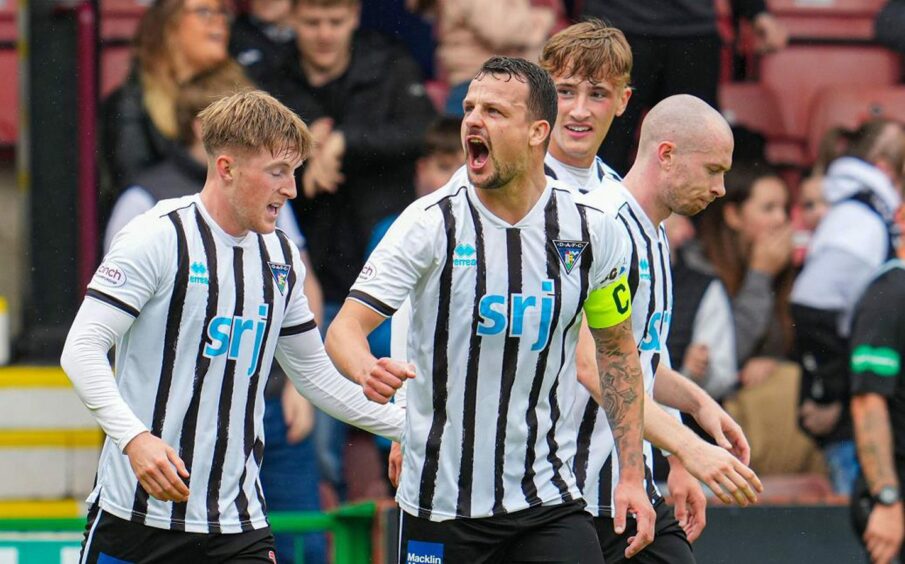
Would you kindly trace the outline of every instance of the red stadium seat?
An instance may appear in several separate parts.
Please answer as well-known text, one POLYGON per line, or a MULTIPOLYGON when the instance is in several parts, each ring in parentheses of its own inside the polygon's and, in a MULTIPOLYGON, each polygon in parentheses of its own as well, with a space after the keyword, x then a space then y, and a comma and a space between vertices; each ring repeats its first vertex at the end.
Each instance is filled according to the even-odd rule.
MULTIPOLYGON (((786 137, 804 147, 808 134, 808 122, 811 106, 817 93, 827 87, 857 84, 861 87, 885 87, 896 83, 901 75, 901 61, 898 55, 884 48, 871 46, 810 45, 806 46, 793 46, 761 58, 760 79, 762 84, 771 91, 780 102, 779 108, 781 113, 786 137)), ((807 164, 790 160, 784 162, 791 164, 807 164)))
POLYGON ((127 76, 131 67, 132 59, 132 49, 127 46, 110 46, 102 48, 101 61, 101 99, 106 98, 109 94, 123 83, 127 76))
POLYGON ((18 94, 18 65, 17 54, 14 49, 0 49, 0 76, 5 77, 0 87, 0 146, 15 146, 17 139, 19 113, 18 94))
POLYGON ((888 118, 905 123, 905 86, 897 86, 882 88, 870 88, 846 86, 828 88, 821 91, 815 98, 810 118, 808 141, 809 155, 812 158, 816 157, 821 138, 831 128, 840 126, 850 129, 856 128, 865 121, 872 118, 888 118))
POLYGON ((789 138, 786 133, 779 104, 774 93, 759 83, 749 82, 721 83, 719 91, 719 104, 723 114, 731 125, 740 126, 763 135, 767 141, 766 150, 767 159, 772 163, 782 164, 787 163, 797 163, 804 159, 801 145, 797 140, 789 138))
POLYGON ((820 39, 825 40, 871 40, 873 36, 873 24, 876 14, 885 4, 887 0, 766 0, 770 11, 788 31, 791 39, 796 40, 820 39))
POLYGON ((100 0, 100 17, 101 37, 103 42, 131 42, 137 28, 138 23, 145 11, 148 3, 136 0, 100 0))
POLYGON ((17 35, 17 30, 16 11, 18 2, 10 0, 4 2, 0 2, 0 46, 5 49, 13 48, 17 35))

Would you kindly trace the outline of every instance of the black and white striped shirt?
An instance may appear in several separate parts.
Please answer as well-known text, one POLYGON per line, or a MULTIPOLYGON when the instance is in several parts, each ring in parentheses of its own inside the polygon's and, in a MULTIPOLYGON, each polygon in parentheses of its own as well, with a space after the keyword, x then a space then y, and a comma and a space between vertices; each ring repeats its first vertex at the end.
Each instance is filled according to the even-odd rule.
POLYGON ((401 215, 369 259, 349 296, 388 317, 409 297, 412 309, 406 356, 415 366, 417 377, 407 382, 406 432, 402 480, 396 499, 405 512, 434 520, 483 517, 518 511, 533 506, 558 504, 581 497, 572 469, 578 428, 572 414, 576 399, 575 352, 584 301, 591 291, 607 287, 624 268, 629 243, 611 215, 575 201, 574 192, 551 179, 535 207, 515 226, 502 221, 484 207, 462 169, 440 190, 415 202, 401 215))
MULTIPOLYGON (((611 179, 603 179, 598 186, 583 197, 581 201, 615 213, 619 224, 630 239, 629 285, 632 297, 632 326, 640 358, 646 392, 652 396, 655 373, 660 362, 669 362, 666 345, 669 330, 672 295, 669 249, 664 226, 653 225, 636 200, 622 184, 611 179)), ((614 490, 618 481, 618 459, 612 435, 605 414, 584 388, 580 388, 577 416, 579 423, 575 472, 588 504, 587 509, 596 516, 612 516, 613 510, 612 502, 614 490)), ((653 480, 653 456, 651 443, 644 441, 645 471, 645 486, 652 501, 659 499, 660 495, 653 480)))
MULTIPOLYGON (((346 404, 372 421, 383 416, 363 398, 360 388, 340 376, 327 358, 301 286, 305 273, 296 246, 281 232, 233 237, 222 230, 206 212, 198 195, 164 201, 126 226, 115 238, 111 249, 89 285, 87 297, 67 341, 64 364, 82 398, 92 407, 92 389, 106 384, 104 370, 92 371, 92 357, 79 357, 79 345, 100 316, 117 314, 108 325, 116 335, 116 384, 124 406, 118 417, 97 415, 108 436, 101 454, 96 486, 89 500, 115 516, 152 527, 199 533, 237 533, 267 526, 264 497, 258 477, 263 455, 263 389, 275 352, 280 352, 283 367, 303 393, 316 376, 324 392, 311 398, 319 405, 346 404), (190 495, 186 503, 163 502, 150 497, 137 480, 122 449, 131 437, 146 429, 173 447, 188 467, 190 495), (82 320, 85 311, 97 315, 82 320)), ((398 411, 395 433, 390 416, 383 428, 388 435, 400 436, 403 414, 398 411)))

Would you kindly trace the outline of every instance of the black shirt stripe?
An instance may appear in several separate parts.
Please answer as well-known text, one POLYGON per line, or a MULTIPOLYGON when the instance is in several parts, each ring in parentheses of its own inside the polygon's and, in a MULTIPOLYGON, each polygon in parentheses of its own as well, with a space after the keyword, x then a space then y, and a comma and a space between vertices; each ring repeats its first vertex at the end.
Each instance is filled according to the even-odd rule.
MULTIPOLYGON (((219 523, 220 515, 219 500, 223 474, 223 470, 229 437, 229 424, 232 407, 232 399, 237 360, 227 358, 218 406, 217 433, 208 488, 207 509, 210 534, 217 534, 223 532, 219 523)), ((236 299, 234 313, 234 317, 241 317, 244 312, 244 272, 243 249, 239 247, 233 247, 233 268, 236 299)))
POLYGON ((95 289, 89 288, 85 295, 93 298, 108 304, 116 308, 133 317, 138 317, 140 312, 135 308, 122 301, 117 298, 95 289))
POLYGON ((303 323, 289 327, 285 327, 280 330, 279 336, 281 337, 294 335, 304 333, 308 331, 316 329, 317 325, 316 321, 313 319, 303 323))
POLYGON ((593 397, 588 399, 584 409, 582 418, 577 437, 577 443, 576 454, 574 462, 574 468, 577 484, 579 489, 583 489, 585 485, 588 467, 590 452, 590 445, 599 410, 599 406, 593 397))
POLYGON ((276 233, 279 239, 284 259, 284 263, 290 266, 287 283, 286 298, 284 304, 284 310, 287 309, 290 303, 291 296, 296 284, 297 278, 296 270, 292 266, 293 262, 292 258, 290 241, 287 235, 281 230, 277 229, 276 233))
POLYGON ((461 446, 462 452, 458 477, 457 510, 458 515, 469 515, 471 511, 472 488, 473 483, 474 447, 476 428, 477 387, 482 338, 477 333, 480 317, 480 300, 486 293, 487 273, 483 227, 479 213, 466 196, 475 233, 476 265, 475 295, 472 316, 473 315, 466 366, 464 397, 463 430, 461 446))
MULTIPOLYGON (((637 227, 637 232, 640 233, 645 245, 648 267, 649 281, 651 290, 648 302, 648 307, 643 330, 642 342, 646 342, 649 335, 650 322, 656 308, 656 297, 653 291, 656 287, 655 264, 651 240, 645 231, 641 222, 630 206, 624 205, 620 210, 620 215, 622 210, 626 210, 637 227)), ((634 239, 634 234, 630 230, 629 234, 630 238, 634 239)))
MULTIPOLYGON (((495 440, 494 463, 494 503, 492 513, 495 515, 506 512, 503 505, 504 493, 504 472, 506 432, 508 421, 508 413, 512 390, 517 374, 520 337, 507 335, 504 346, 503 355, 502 374, 495 440)), ((520 294, 522 290, 522 248, 520 230, 516 228, 506 228, 508 283, 508 295, 520 294)))
MULTIPOLYGON (((157 437, 161 437, 172 382, 181 323, 189 278, 189 266, 188 245, 185 231, 178 209, 168 214, 176 232, 177 240, 177 263, 173 289, 168 308, 167 321, 164 336, 161 370, 152 418, 151 433, 157 437)), ((138 482, 130 520, 144 525, 148 506, 148 494, 138 482)))
MULTIPOLYGON (((190 473, 193 464, 199 409, 204 381, 210 365, 211 359, 203 354, 208 341, 206 331, 218 311, 219 287, 217 253, 211 230, 196 207, 194 214, 201 238, 208 272, 208 286, 205 316, 196 357, 191 399, 184 418, 180 436, 179 453, 190 473)), ((187 502, 173 504, 171 512, 171 530, 184 531, 187 508, 187 502)), ((185 480, 188 486, 190 482, 191 477, 185 480)))
POLYGON ((348 298, 354 299, 370 307, 385 317, 391 317, 395 313, 396 309, 375 298, 364 292, 357 290, 351 290, 348 295, 348 298))
POLYGON ((434 335, 432 369, 432 381, 433 393, 432 404, 433 416, 425 447, 425 462, 422 470, 419 494, 419 518, 429 519, 432 507, 436 484, 443 431, 447 420, 446 416, 448 364, 449 314, 452 291, 453 265, 453 257, 456 244, 456 222, 450 199, 446 198, 438 203, 443 216, 446 240, 446 260, 440 278, 437 318, 434 335))

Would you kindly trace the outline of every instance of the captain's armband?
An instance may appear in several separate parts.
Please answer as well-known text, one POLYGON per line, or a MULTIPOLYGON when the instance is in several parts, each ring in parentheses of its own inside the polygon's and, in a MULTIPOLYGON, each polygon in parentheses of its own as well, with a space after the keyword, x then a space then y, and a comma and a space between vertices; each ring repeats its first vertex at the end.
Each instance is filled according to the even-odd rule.
POLYGON ((587 316, 589 327, 593 329, 603 329, 617 325, 631 316, 631 294, 625 273, 607 286, 593 291, 588 297, 584 304, 584 310, 587 316))

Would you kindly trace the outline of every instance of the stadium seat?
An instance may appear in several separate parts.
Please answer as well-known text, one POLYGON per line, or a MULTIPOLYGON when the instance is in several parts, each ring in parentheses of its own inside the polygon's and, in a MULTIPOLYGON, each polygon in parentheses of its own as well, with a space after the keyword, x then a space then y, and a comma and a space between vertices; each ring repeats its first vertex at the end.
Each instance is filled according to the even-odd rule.
POLYGON ((140 20, 146 9, 147 3, 139 0, 100 0, 100 34, 103 44, 118 43, 130 43, 140 20))
POLYGON ((721 84, 719 90, 719 104, 724 117, 733 127, 739 126, 763 135, 766 140, 766 155, 769 162, 778 164, 801 161, 803 157, 800 143, 786 135, 781 112, 775 95, 761 84, 753 82, 732 82, 721 84))
POLYGON ((884 48, 870 46, 818 45, 790 47, 762 58, 759 71, 761 83, 772 92, 778 101, 784 127, 784 135, 788 140, 800 144, 800 157, 789 153, 786 163, 804 165, 807 157, 805 149, 808 133, 808 120, 812 103, 817 93, 826 87, 857 84, 861 87, 884 87, 897 83, 901 75, 901 61, 898 55, 884 48))
POLYGON ((810 117, 808 141, 809 155, 812 159, 816 157, 820 142, 825 132, 834 127, 840 126, 850 129, 856 128, 867 119, 883 117, 888 118, 905 123, 905 86, 895 86, 883 88, 871 88, 846 86, 827 88, 818 93, 815 98, 810 117))
POLYGON ((15 42, 17 35, 17 31, 16 10, 18 2, 8 0, 4 2, 0 2, 0 48, 5 49, 13 49, 15 46, 15 42))
POLYGON ((0 86, 0 146, 14 146, 17 140, 19 112, 18 97, 18 61, 15 49, 0 49, 0 76, 5 77, 0 86))
POLYGON ((797 40, 867 41, 873 39, 874 19, 887 0, 827 0, 813 1, 791 0, 768 0, 767 4, 770 11, 789 32, 790 39, 797 40))
POLYGON ((132 51, 130 47, 126 46, 110 46, 102 48, 101 59, 101 99, 105 98, 125 80, 131 67, 132 55, 132 51))

